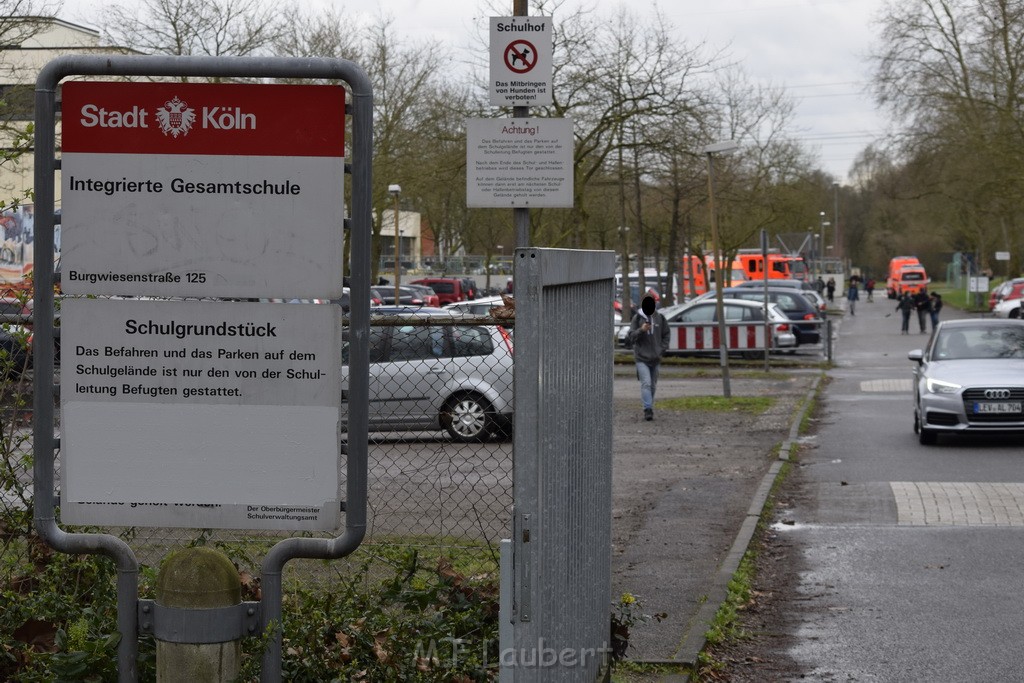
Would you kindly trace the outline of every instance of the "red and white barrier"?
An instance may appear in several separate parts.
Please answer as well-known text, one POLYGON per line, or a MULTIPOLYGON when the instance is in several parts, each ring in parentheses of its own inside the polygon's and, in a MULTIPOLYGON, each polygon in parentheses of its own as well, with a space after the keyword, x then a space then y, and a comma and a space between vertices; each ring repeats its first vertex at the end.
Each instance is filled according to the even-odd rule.
MULTIPOLYGON (((669 351, 713 351, 719 349, 719 330, 716 322, 708 324, 671 324, 669 351)), ((765 327, 763 323, 754 324, 727 324, 726 335, 726 345, 728 349, 765 349, 765 327)))

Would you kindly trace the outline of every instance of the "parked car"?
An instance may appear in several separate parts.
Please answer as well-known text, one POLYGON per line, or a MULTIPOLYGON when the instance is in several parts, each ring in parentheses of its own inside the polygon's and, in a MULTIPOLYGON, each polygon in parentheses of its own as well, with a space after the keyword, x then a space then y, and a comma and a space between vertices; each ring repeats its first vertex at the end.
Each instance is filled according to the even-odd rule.
POLYGON ((412 284, 420 284, 429 286, 438 295, 441 305, 462 301, 469 300, 469 292, 462 278, 451 278, 439 277, 437 278, 423 278, 412 281, 412 284))
POLYGON ((1024 278, 1015 278, 1004 281, 990 291, 989 302, 989 310, 994 311, 996 305, 1016 286, 1024 283, 1024 278))
POLYGON ((429 307, 439 308, 441 305, 439 296, 429 286, 412 283, 407 285, 402 285, 418 292, 423 300, 425 305, 429 307))
MULTIPOLYGON (((674 323, 706 323, 717 322, 717 301, 705 299, 667 307, 660 311, 670 325, 674 323)), ((797 344, 790 320, 777 304, 769 303, 769 317, 772 327, 772 350, 793 349, 797 344)), ((763 322, 764 303, 747 300, 730 298, 722 300, 726 322, 763 322)), ((625 339, 629 329, 629 325, 624 325, 619 328, 617 336, 619 346, 625 346, 625 339)), ((736 352, 748 357, 763 357, 762 350, 736 352)), ((704 352, 671 352, 678 355, 699 355, 703 353, 718 353, 717 349, 704 352)))
MULTIPOLYGON (((817 290, 813 284, 804 280, 786 279, 770 279, 768 287, 773 288, 777 287, 788 288, 799 290, 799 293, 810 300, 815 304, 823 317, 827 314, 827 301, 817 290)), ((765 286, 763 280, 748 280, 737 284, 736 287, 746 287, 763 290, 765 286)))
POLYGON ((995 317, 1000 318, 1008 318, 1017 319, 1021 318, 1021 310, 1022 300, 1019 296, 1014 298, 1003 298, 997 303, 992 311, 995 317))
POLYGON ((24 316, 31 315, 32 311, 32 299, 25 300, 16 296, 5 296, 0 298, 0 315, 7 316, 24 316))
MULTIPOLYGON (((811 300, 792 288, 778 288, 768 287, 769 303, 777 303, 781 309, 794 324, 794 331, 798 345, 820 343, 822 333, 821 326, 823 318, 816 306, 811 300)), ((723 288, 723 295, 727 298, 737 298, 758 301, 763 301, 763 289, 744 287, 723 288)), ((711 290, 693 301, 699 301, 715 297, 715 291, 711 290)))
MULTIPOLYGON (((345 314, 349 313, 351 306, 351 293, 350 288, 344 286, 342 295, 337 299, 332 299, 332 302, 340 306, 345 314)), ((376 306, 380 306, 383 302, 376 296, 371 287, 370 302, 371 307, 376 306)))
MULTIPOLYGON (((768 283, 768 287, 785 287, 799 289, 805 291, 817 291, 813 283, 806 280, 779 278, 769 278, 768 283)), ((764 279, 750 279, 744 280, 733 285, 739 287, 764 287, 764 279)))
POLYGON ((471 301, 459 302, 446 305, 443 309, 465 314, 476 315, 488 315, 491 308, 504 305, 503 298, 499 295, 478 298, 471 301))
POLYGON ((927 348, 910 351, 907 358, 916 363, 913 395, 914 403, 914 430, 922 444, 934 444, 940 434, 1007 432, 1024 432, 1024 320, 974 319, 960 319, 941 322, 932 335, 927 348))
POLYGON ((399 285, 399 302, 395 301, 395 286, 377 286, 370 288, 375 298, 380 300, 382 306, 395 306, 393 305, 420 307, 428 305, 421 291, 405 285, 399 285))
MULTIPOLYGON (((32 347, 33 341, 33 300, 17 296, 0 297, 0 377, 16 378, 22 376, 26 370, 33 367, 32 347)), ((59 310, 55 313, 53 332, 55 366, 59 367, 61 334, 59 310)))
MULTIPOLYGON (((507 438, 511 432, 513 401, 512 333, 500 325, 460 325, 451 311, 427 308, 415 309, 389 307, 372 311, 370 334, 370 407, 369 422, 371 430, 445 430, 457 442, 475 442, 494 436, 507 438), (374 324, 390 317, 388 325, 374 324), (393 320, 396 315, 404 316, 402 320, 393 320)), ((349 345, 346 337, 343 346, 343 405, 347 405, 349 345)))
POLYGON ((1010 282, 991 309, 996 317, 1005 318, 1021 318, 1021 311, 1022 297, 1024 297, 1024 279, 1010 282))

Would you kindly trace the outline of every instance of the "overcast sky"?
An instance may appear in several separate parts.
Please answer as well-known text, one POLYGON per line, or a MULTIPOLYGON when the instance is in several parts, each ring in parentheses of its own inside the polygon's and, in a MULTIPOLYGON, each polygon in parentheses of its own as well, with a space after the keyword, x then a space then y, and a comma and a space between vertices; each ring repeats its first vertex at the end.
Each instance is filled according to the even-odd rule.
MULTIPOLYGON (((886 0, 662 0, 659 5, 681 39, 690 45, 705 40, 710 48, 724 48, 756 80, 785 88, 797 104, 794 135, 817 153, 820 166, 843 183, 858 152, 884 132, 885 123, 875 109, 867 88, 870 71, 865 58, 878 30, 870 23, 886 0)), ((375 3, 357 3, 350 0, 316 0, 322 5, 333 5, 349 16, 362 10, 394 17, 401 37, 442 40, 444 44, 461 50, 471 45, 481 25, 486 34, 489 16, 510 16, 513 12, 513 0, 488 3, 484 0, 379 0, 375 3), (488 7, 508 8, 495 13, 488 7)), ((88 12, 101 3, 96 0, 66 0, 66 18, 92 25, 88 12)), ((565 0, 564 10, 584 4, 609 17, 615 16, 616 4, 608 0, 565 0)), ((638 13, 655 6, 652 0, 632 0, 626 6, 638 13)))
POLYGON ((713 4, 701 0, 676 0, 666 12, 685 39, 705 38, 711 45, 729 45, 731 53, 753 77, 786 89, 796 102, 796 133, 799 138, 819 153, 820 165, 843 183, 858 152, 884 132, 885 124, 867 90, 871 70, 865 56, 873 46, 877 28, 871 24, 885 0, 716 0, 713 4))
MULTIPOLYGON (((710 48, 727 48, 730 55, 756 80, 785 88, 797 103, 794 134, 817 153, 821 167, 843 183, 858 152, 882 133, 885 126, 866 89, 871 70, 865 58, 877 29, 871 24, 885 0, 682 0, 664 0, 658 4, 682 41, 692 44, 705 40, 710 48)), ((482 0, 446 0, 440 4, 426 0, 379 0, 379 8, 395 17, 403 35, 441 38, 447 45, 468 45, 475 18, 492 16, 482 0)), ((584 3, 613 18, 617 4, 608 1, 565 0, 564 11, 584 3)), ((631 11, 641 12, 654 6, 653 0, 632 0, 626 4, 631 11)), ((338 7, 352 7, 343 0, 320 0, 338 7)), ((513 0, 496 4, 507 9, 505 16, 512 15, 513 0)))

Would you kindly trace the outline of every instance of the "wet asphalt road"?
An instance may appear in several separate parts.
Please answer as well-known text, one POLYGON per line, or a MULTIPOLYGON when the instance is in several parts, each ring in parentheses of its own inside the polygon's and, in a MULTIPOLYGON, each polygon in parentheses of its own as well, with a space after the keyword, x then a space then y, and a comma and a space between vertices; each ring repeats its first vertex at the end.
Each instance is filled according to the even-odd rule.
MULTIPOLYGON (((805 681, 1007 681, 1024 679, 1022 652, 1024 617, 1020 598, 1024 572, 1024 438, 991 438, 975 441, 941 439, 937 446, 921 446, 912 430, 909 350, 924 346, 928 337, 917 332, 915 319, 909 335, 900 335, 895 304, 882 296, 873 303, 859 302, 856 316, 845 315, 839 326, 832 382, 824 393, 822 417, 801 458, 798 476, 802 494, 784 515, 797 523, 778 527, 805 561, 796 592, 786 600, 786 612, 796 644, 788 653, 799 663, 805 681)), ((947 307, 944 317, 961 317, 947 307)))

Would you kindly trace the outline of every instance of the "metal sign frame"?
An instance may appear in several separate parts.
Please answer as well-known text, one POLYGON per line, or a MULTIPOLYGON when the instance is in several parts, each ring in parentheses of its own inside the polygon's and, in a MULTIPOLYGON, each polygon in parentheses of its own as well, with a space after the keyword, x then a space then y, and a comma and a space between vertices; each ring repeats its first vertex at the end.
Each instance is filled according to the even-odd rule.
MULTIPOLYGON (((146 77, 291 78, 341 81, 351 88, 352 149, 352 180, 351 217, 347 222, 351 243, 352 306, 349 317, 351 337, 345 528, 343 535, 330 539, 290 538, 278 542, 268 553, 261 566, 263 597, 258 613, 261 634, 275 627, 263 656, 261 680, 267 682, 281 680, 281 648, 282 574, 285 563, 295 558, 338 559, 356 550, 365 535, 367 483, 369 291, 372 224, 372 86, 365 72, 353 62, 339 59, 315 58, 88 55, 59 57, 46 64, 37 78, 35 94, 35 157, 36 247, 42 254, 53 254, 55 217, 55 172, 61 165, 55 154, 57 85, 69 76, 146 77)), ((34 265, 34 370, 33 389, 34 521, 36 530, 50 547, 64 553, 106 555, 117 564, 117 624, 121 639, 118 648, 119 681, 137 681, 138 628, 138 560, 130 547, 116 535, 66 532, 56 523, 55 452, 60 443, 54 434, 54 262, 44 257, 34 265)))

